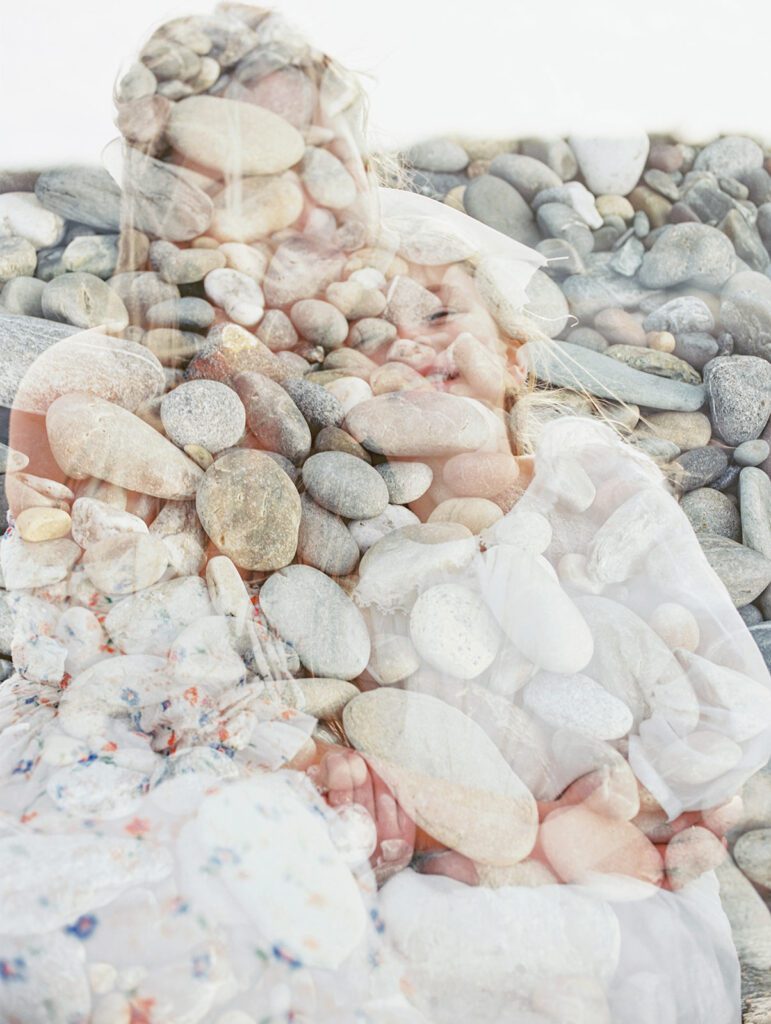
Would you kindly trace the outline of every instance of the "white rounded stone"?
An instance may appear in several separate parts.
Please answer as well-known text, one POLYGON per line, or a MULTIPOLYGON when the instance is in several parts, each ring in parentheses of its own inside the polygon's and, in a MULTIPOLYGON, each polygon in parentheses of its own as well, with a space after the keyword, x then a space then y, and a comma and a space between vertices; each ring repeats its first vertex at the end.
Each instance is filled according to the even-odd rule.
POLYGON ((536 675, 523 691, 523 699, 526 707, 554 728, 567 728, 603 740, 620 739, 629 732, 633 724, 633 714, 622 701, 608 693, 603 687, 585 675, 559 675, 543 672, 536 675))
POLYGON ((501 642, 501 633, 493 616, 479 595, 461 584, 446 583, 431 587, 418 597, 410 613, 410 635, 416 649, 423 659, 440 671, 461 679, 474 679, 486 670, 497 655, 501 642))

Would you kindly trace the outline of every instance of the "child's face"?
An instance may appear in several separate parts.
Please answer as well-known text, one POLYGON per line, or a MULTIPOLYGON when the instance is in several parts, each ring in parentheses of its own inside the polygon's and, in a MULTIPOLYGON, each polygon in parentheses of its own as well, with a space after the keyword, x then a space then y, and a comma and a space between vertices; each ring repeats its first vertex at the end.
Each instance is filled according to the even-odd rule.
POLYGON ((445 349, 462 333, 471 333, 486 347, 493 351, 498 351, 502 344, 496 323, 488 311, 479 293, 473 278, 462 264, 451 264, 437 267, 421 266, 411 264, 410 275, 426 288, 436 294, 442 302, 442 308, 428 320, 419 335, 412 335, 414 341, 424 341, 438 349, 445 349))

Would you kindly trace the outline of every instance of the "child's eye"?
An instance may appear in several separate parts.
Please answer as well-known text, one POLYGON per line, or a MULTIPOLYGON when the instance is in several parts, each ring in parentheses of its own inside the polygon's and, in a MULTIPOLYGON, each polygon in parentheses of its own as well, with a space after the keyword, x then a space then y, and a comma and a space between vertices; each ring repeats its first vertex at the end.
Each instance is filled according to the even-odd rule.
POLYGON ((426 319, 430 322, 440 322, 455 314, 455 310, 447 308, 443 308, 430 314, 426 319))

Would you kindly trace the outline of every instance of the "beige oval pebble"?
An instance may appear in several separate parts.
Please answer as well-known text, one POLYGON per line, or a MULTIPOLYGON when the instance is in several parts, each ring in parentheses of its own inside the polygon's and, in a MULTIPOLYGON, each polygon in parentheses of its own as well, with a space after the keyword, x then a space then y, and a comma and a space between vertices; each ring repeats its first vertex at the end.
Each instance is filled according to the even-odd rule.
POLYGON ((493 616, 480 596, 462 584, 444 583, 429 588, 419 595, 410 613, 410 636, 417 651, 426 662, 441 672, 460 679, 474 679, 483 673, 493 662, 501 645, 502 634, 493 616))
POLYGON ((355 747, 363 753, 394 791, 398 802, 419 826, 440 842, 481 863, 504 866, 522 861, 532 850, 537 834, 537 806, 530 792, 509 767, 489 737, 471 718, 440 700, 423 693, 384 688, 361 694, 346 705, 343 716, 346 733, 355 747))
POLYGON ((458 523, 467 527, 471 533, 477 535, 502 518, 503 512, 501 508, 493 502, 484 498, 452 498, 441 502, 431 513, 428 519, 429 523, 445 522, 458 523))
POLYGON ((215 545, 239 567, 254 570, 272 570, 282 568, 291 562, 296 552, 301 514, 300 496, 290 478, 269 455, 250 449, 237 449, 223 455, 207 470, 196 497, 196 507, 202 526, 215 545))
POLYGON ((59 539, 67 536, 71 527, 71 517, 67 512, 61 509, 46 507, 31 507, 22 511, 16 518, 16 526, 23 540, 33 542, 59 539))
POLYGON ((65 473, 76 479, 94 476, 127 489, 167 499, 193 498, 202 477, 201 469, 169 441, 146 423, 122 407, 85 393, 62 395, 50 405, 46 417, 46 429, 50 446, 57 463, 65 473))
POLYGON ((519 475, 519 467, 515 458, 509 454, 496 452, 462 453, 447 460, 442 470, 443 480, 459 497, 469 497, 493 499, 514 485, 519 475))
POLYGON ((440 456, 481 449, 489 439, 489 426, 484 415, 470 402, 458 397, 432 391, 408 390, 379 395, 370 400, 359 403, 346 416, 346 429, 368 450, 386 455, 403 456, 440 456))
POLYGON ((166 130, 167 139, 175 149, 199 164, 233 176, 273 174, 286 170, 301 159, 305 150, 304 138, 291 124, 273 112, 253 104, 211 96, 192 96, 176 102, 172 108, 166 130))
POLYGON ((349 681, 326 677, 316 677, 307 679, 301 678, 272 681, 267 684, 268 694, 284 706, 300 710, 309 715, 324 720, 335 718, 339 716, 348 702, 359 694, 358 688, 349 681))
POLYGON ((86 574, 96 588, 107 594, 116 595, 135 593, 159 581, 168 564, 168 553, 163 543, 154 536, 136 533, 129 533, 105 538, 89 548, 82 559, 86 574))

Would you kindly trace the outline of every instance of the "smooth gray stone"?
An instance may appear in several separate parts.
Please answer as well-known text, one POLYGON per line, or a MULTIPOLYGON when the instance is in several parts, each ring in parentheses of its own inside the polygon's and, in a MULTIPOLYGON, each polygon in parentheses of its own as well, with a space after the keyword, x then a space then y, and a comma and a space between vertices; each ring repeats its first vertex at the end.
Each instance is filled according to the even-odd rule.
POLYGON ((542 161, 529 156, 518 154, 501 154, 492 159, 488 173, 501 178, 516 189, 525 200, 531 202, 537 194, 545 189, 562 186, 562 180, 554 170, 542 161))
POLYGON ((761 205, 758 209, 758 213, 756 222, 756 226, 767 248, 771 247, 771 199, 761 205))
POLYGON ((47 170, 40 174, 35 185, 35 194, 43 206, 69 220, 108 230, 117 230, 121 223, 121 190, 107 170, 100 167, 73 165, 47 170))
POLYGON ((711 534, 724 537, 737 542, 741 541, 741 520, 739 511, 734 502, 724 494, 710 487, 692 489, 683 495, 680 505, 691 524, 695 532, 711 534))
POLYGON ((115 274, 119 256, 120 236, 116 234, 79 234, 68 243, 63 256, 63 264, 69 272, 81 272, 91 274, 103 279, 109 278, 115 274))
POLYGON ((151 271, 129 271, 114 275, 108 282, 113 291, 121 298, 128 312, 131 324, 143 324, 150 308, 164 301, 179 299, 180 295, 179 289, 176 285, 163 281, 159 274, 151 271))
POLYGON ((516 189, 500 178, 487 173, 474 178, 466 188, 463 199, 464 208, 469 215, 495 229, 527 245, 534 245, 539 241, 540 237, 529 206, 516 189))
POLYGON ((720 314, 721 326, 733 336, 736 353, 752 355, 771 360, 771 280, 763 274, 752 271, 743 271, 731 278, 723 289, 720 314))
POLYGON ((736 200, 721 190, 715 181, 703 179, 692 183, 683 193, 683 200, 696 215, 701 223, 716 227, 728 214, 737 209, 737 204, 736 200))
POLYGON ((585 274, 579 274, 568 277, 562 284, 563 291, 573 312, 582 320, 591 321, 597 313, 607 308, 635 309, 651 292, 633 278, 628 278, 613 271, 610 264, 613 254, 607 252, 592 254, 593 259, 585 274))
POLYGON ((518 350, 518 360, 527 369, 531 369, 541 381, 563 387, 576 387, 597 397, 621 400, 650 408, 672 411, 697 411, 704 403, 707 394, 703 385, 688 384, 663 378, 634 369, 601 353, 565 342, 554 341, 548 346, 542 342, 528 342, 518 350))
POLYGON ((43 249, 38 251, 38 260, 35 275, 37 278, 45 282, 49 282, 55 278, 67 272, 63 260, 65 250, 66 246, 58 246, 48 249, 43 249))
POLYGON ((698 537, 708 561, 725 586, 735 606, 740 607, 752 602, 771 584, 771 561, 758 552, 725 538, 701 533, 698 537))
POLYGON ((611 268, 616 272, 626 277, 632 277, 640 269, 645 252, 644 244, 638 238, 631 237, 626 240, 621 247, 614 251, 610 264, 611 268))
POLYGON ((645 331, 668 331, 674 334, 698 332, 711 332, 715 325, 713 316, 709 308, 703 300, 693 296, 681 296, 664 303, 646 316, 643 325, 645 331))
POLYGON ((675 335, 676 343, 674 351, 674 355, 688 363, 700 372, 709 360, 713 359, 719 352, 718 343, 712 335, 702 332, 693 332, 675 335))
POLYGON ((204 330, 213 324, 215 313, 214 307, 204 299, 190 296, 177 299, 169 299, 159 302, 148 309, 146 314, 148 325, 154 327, 171 327, 183 330, 204 330))
POLYGON ((680 198, 680 190, 670 173, 657 169, 649 169, 643 175, 643 180, 646 185, 674 203, 680 198))
POLYGON ((704 371, 704 382, 707 392, 712 422, 717 435, 730 445, 738 445, 745 441, 759 438, 771 415, 771 363, 758 357, 734 355, 716 357, 706 364, 704 371))
POLYGON ((651 250, 646 254, 639 272, 640 284, 651 289, 670 287, 685 283, 709 289, 722 286, 733 273, 736 261, 734 249, 729 239, 717 229, 704 224, 685 223, 668 226, 665 232, 658 236, 651 250))
POLYGON ((713 445, 695 448, 681 454, 674 460, 685 470, 681 486, 685 492, 705 487, 718 478, 728 466, 728 457, 725 451, 713 445))
POLYGON ((580 326, 574 328, 569 332, 564 340, 570 343, 579 345, 600 352, 605 352, 609 346, 608 342, 600 332, 590 327, 580 326))
POLYGON ((12 279, 5 284, 0 293, 0 308, 4 312, 22 316, 42 317, 41 296, 47 283, 34 277, 23 276, 12 279))
POLYGON ((757 207, 771 201, 771 175, 763 168, 756 168, 744 174, 742 180, 748 191, 748 197, 757 207))
POLYGON ((19 385, 26 372, 40 354, 48 348, 64 338, 69 337, 80 332, 80 328, 36 317, 12 315, 0 312, 0 404, 7 407, 11 406, 19 385))
POLYGON ((520 143, 520 151, 525 154, 541 161, 551 168, 564 182, 575 178, 578 170, 578 164, 574 153, 567 141, 560 138, 538 138, 524 138, 520 143))
POLYGON ((428 197, 441 199, 453 188, 459 185, 466 185, 469 180, 465 173, 451 173, 426 171, 415 168, 406 170, 407 187, 409 190, 428 197))
POLYGON ((743 467, 752 467, 759 466, 768 459, 771 454, 771 447, 767 441, 762 439, 756 439, 744 442, 736 448, 733 454, 734 462, 743 467))
POLYGON ((561 202, 547 202, 538 207, 536 215, 538 226, 545 237, 563 238, 570 243, 582 257, 588 255, 594 247, 594 239, 591 231, 582 217, 573 207, 561 202))
POLYGON ((770 261, 769 254, 756 228, 749 223, 743 213, 733 210, 724 219, 720 226, 723 231, 732 242, 737 254, 752 270, 763 271, 768 265, 770 261))
POLYGON ((302 511, 298 539, 297 559, 299 563, 309 565, 331 576, 344 576, 353 572, 358 564, 360 553, 356 542, 348 529, 344 519, 320 506, 306 493, 301 496, 302 511))
POLYGON ((120 297, 104 281, 92 274, 76 272, 59 275, 47 284, 41 299, 43 314, 49 319, 70 323, 82 329, 104 326, 108 330, 123 330, 129 323, 128 312, 120 297))
POLYGON ((434 138, 421 141, 410 147, 404 155, 406 160, 414 167, 426 171, 448 173, 456 173, 464 170, 470 161, 468 155, 461 145, 447 138, 434 138))
POLYGON ((323 387, 309 380, 300 378, 283 381, 282 385, 302 414, 313 434, 328 426, 340 426, 345 418, 345 410, 337 398, 323 387))
POLYGON ((34 274, 37 262, 37 256, 35 248, 26 238, 12 237, 0 237, 0 285, 20 276, 30 276, 34 274))
POLYGON ((558 336, 564 329, 570 316, 567 302, 560 287, 547 275, 542 270, 536 270, 530 279, 526 287, 528 301, 523 308, 530 316, 534 317, 545 334, 551 338, 558 336))
MULTIPOLYGON (((741 470, 739 477, 739 494, 743 544, 771 560, 771 480, 761 468, 748 467, 741 470)), ((771 590, 763 598, 761 603, 762 608, 771 598, 771 590)))
POLYGON ((127 218, 133 228, 170 241, 186 241, 206 232, 213 215, 213 201, 203 190, 192 184, 171 165, 144 154, 131 147, 125 147, 124 184, 124 195, 127 207, 127 218))
POLYGON ((748 604, 737 609, 743 621, 748 628, 763 623, 763 615, 759 608, 753 604, 748 604))
POLYGON ((763 165, 763 151, 756 141, 743 136, 730 135, 719 138, 705 146, 696 157, 693 164, 694 170, 710 171, 719 177, 735 177, 740 179, 747 172, 763 165))
POLYGON ((711 486, 715 489, 722 492, 730 490, 738 480, 741 467, 735 464, 729 464, 725 471, 717 478, 713 482, 711 486))

